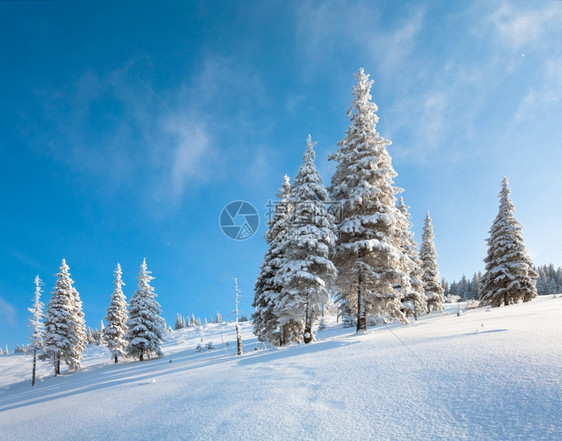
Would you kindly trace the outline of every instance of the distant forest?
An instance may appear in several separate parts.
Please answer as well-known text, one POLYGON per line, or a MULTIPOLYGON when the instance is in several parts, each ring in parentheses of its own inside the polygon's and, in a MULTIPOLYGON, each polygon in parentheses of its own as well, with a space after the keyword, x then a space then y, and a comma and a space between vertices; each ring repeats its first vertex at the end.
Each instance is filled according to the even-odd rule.
MULTIPOLYGON (((462 300, 474 299, 478 299, 478 292, 480 285, 480 280, 482 276, 481 271, 473 274, 472 278, 468 279, 465 275, 458 281, 449 282, 444 277, 442 280, 442 285, 444 289, 444 296, 453 295, 460 296, 462 300)), ((555 268, 553 264, 534 267, 539 275, 537 282, 537 289, 538 295, 542 295, 553 294, 562 292, 562 267, 555 268)))

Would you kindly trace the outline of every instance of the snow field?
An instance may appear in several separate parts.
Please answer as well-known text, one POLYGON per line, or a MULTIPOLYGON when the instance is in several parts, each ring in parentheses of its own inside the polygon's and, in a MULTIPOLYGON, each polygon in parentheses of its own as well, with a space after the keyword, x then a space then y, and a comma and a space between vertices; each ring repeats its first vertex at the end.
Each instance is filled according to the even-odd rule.
POLYGON ((216 349, 196 352, 195 347, 201 340, 201 330, 190 328, 167 334, 163 359, 112 364, 105 348, 88 347, 84 355, 83 371, 52 378, 50 367, 41 362, 41 381, 32 389, 30 385, 31 356, 27 355, 0 357, 0 440, 101 439, 134 440, 241 440, 356 440, 437 440, 557 440, 562 432, 561 410, 562 344, 562 299, 545 296, 528 303, 493 309, 480 308, 456 317, 456 306, 450 306, 445 313, 424 316, 410 327, 396 324, 376 326, 363 335, 329 322, 327 330, 318 334, 319 341, 312 344, 254 351, 257 342, 248 323, 242 324, 245 354, 237 358, 233 324, 214 324, 203 327, 203 342, 212 342, 216 349))

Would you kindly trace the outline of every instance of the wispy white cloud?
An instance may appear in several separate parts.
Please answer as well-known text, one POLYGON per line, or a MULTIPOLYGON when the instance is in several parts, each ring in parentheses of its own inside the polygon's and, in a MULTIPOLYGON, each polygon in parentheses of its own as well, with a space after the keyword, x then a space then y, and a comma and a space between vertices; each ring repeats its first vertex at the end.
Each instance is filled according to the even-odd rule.
POLYGON ((399 66, 408 61, 416 45, 418 34, 423 29, 425 9, 421 6, 407 8, 403 18, 390 21, 385 18, 380 8, 369 1, 351 1, 340 0, 332 2, 319 2, 306 1, 301 4, 298 14, 298 35, 306 53, 307 64, 316 65, 325 65, 326 57, 330 57, 333 51, 325 48, 336 48, 340 51, 352 53, 358 51, 364 55, 366 64, 375 65, 381 74, 388 75, 396 75, 400 73, 399 66))
POLYGON ((7 302, 4 298, 0 297, 0 320, 4 321, 10 325, 16 325, 16 311, 14 306, 7 302))
POLYGON ((540 42, 542 36, 549 32, 553 26, 559 27, 562 16, 562 10, 553 2, 546 2, 541 9, 537 9, 535 4, 530 8, 518 8, 511 4, 505 3, 498 8, 489 18, 500 37, 505 43, 514 49, 519 49, 530 43, 535 43, 540 42))

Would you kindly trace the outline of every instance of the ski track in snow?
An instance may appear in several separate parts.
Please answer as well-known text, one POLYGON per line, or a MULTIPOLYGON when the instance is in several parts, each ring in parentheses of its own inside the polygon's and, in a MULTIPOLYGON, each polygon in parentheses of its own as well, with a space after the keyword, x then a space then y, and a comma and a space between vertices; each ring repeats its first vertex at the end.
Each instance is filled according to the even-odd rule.
POLYGON ((210 324, 201 331, 193 327, 167 334, 163 359, 112 364, 106 348, 89 346, 85 353, 82 371, 53 378, 49 364, 40 363, 40 381, 33 389, 30 385, 31 355, 0 356, 0 440, 260 440, 413 440, 558 440, 562 433, 562 342, 562 299, 545 296, 526 304, 492 309, 481 308, 456 316, 457 305, 450 305, 444 313, 425 316, 411 326, 394 324, 370 328, 366 334, 357 334, 332 322, 313 344, 254 351, 258 343, 251 332, 251 324, 242 324, 245 354, 237 358, 234 324, 210 324), (194 351, 201 338, 214 344, 216 350, 194 351))

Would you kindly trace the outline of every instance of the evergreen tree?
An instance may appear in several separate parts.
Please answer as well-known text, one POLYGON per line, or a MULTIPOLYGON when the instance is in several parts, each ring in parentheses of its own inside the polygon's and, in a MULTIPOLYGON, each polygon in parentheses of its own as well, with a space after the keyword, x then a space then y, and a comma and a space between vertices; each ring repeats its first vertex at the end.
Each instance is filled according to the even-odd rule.
POLYGON ((523 241, 522 226, 514 216, 514 206, 511 200, 508 179, 504 177, 500 194, 500 205, 498 214, 491 227, 487 241, 488 247, 488 254, 484 260, 486 271, 482 279, 479 294, 482 305, 498 306, 530 301, 537 295, 536 282, 538 275, 534 270, 523 241))
POLYGON ((329 158, 337 162, 337 167, 331 182, 330 192, 332 213, 336 215, 338 238, 335 261, 339 273, 337 281, 338 297, 343 304, 343 317, 354 311, 357 318, 357 331, 366 330, 368 316, 382 316, 388 319, 407 321, 401 310, 402 291, 408 292, 412 261, 405 255, 401 242, 402 236, 403 216, 396 207, 396 194, 402 191, 393 186, 393 178, 397 175, 392 166, 391 158, 386 149, 390 142, 380 136, 376 129, 378 107, 371 100, 370 90, 373 83, 361 68, 356 75, 357 83, 353 90, 353 100, 349 109, 350 125, 343 140, 338 143, 340 149, 329 158))
POLYGON ((474 273, 473 277, 470 283, 469 284, 469 290, 468 295, 462 298, 466 300, 469 299, 473 299, 478 297, 478 295, 480 284, 481 274, 479 271, 478 273, 474 273))
POLYGON ((403 293, 404 296, 402 302, 404 311, 407 317, 413 316, 416 320, 418 313, 426 310, 427 304, 422 277, 421 262, 417 250, 417 244, 414 239, 414 234, 412 230, 412 224, 410 220, 410 215, 408 211, 408 207, 404 202, 402 196, 399 200, 398 208, 403 216, 402 222, 405 224, 401 227, 402 235, 402 248, 406 254, 412 261, 410 272, 410 289, 403 293))
POLYGON ((557 293, 557 285, 556 281, 554 277, 550 277, 548 282, 547 289, 547 294, 553 294, 557 293))
POLYGON ((221 314, 217 311, 216 315, 215 322, 218 324, 222 323, 222 318, 221 314))
POLYGON ((422 278, 424 284, 424 288, 427 299, 427 312, 436 311, 443 311, 443 294, 444 290, 439 281, 439 270, 437 262, 437 254, 435 249, 433 228, 429 210, 426 215, 422 238, 422 242, 420 250, 420 257, 422 264, 422 269, 423 273, 422 278))
POLYGON ((88 328, 86 334, 86 343, 89 344, 94 344, 95 342, 94 334, 91 328, 88 328))
POLYGON ((42 291, 41 287, 43 283, 37 274, 34 281, 35 285, 35 295, 33 307, 28 309, 31 314, 29 325, 33 330, 31 337, 30 335, 31 345, 31 349, 33 352, 32 385, 35 385, 37 353, 43 349, 44 331, 44 327, 42 322, 43 318, 43 308, 44 306, 40 299, 42 291))
POLYGON ((537 291, 538 295, 546 295, 548 290, 548 283, 549 285, 548 277, 544 268, 545 267, 539 267, 537 272, 538 274, 537 283, 536 281, 537 291))
POLYGON ((105 319, 108 324, 104 331, 104 339, 113 359, 115 363, 118 363, 118 359, 126 356, 127 341, 125 337, 127 329, 127 304, 125 296, 122 290, 124 283, 122 280, 122 271, 119 262, 115 268, 114 290, 111 296, 110 304, 106 311, 105 319))
POLYGON ((104 320, 100 320, 100 340, 99 345, 101 345, 105 343, 105 327, 103 321, 104 320))
POLYGON ((73 320, 72 337, 72 351, 69 355, 67 364, 69 365, 69 371, 75 371, 81 367, 82 354, 86 346, 86 333, 85 316, 83 310, 83 305, 78 292, 74 287, 72 290, 73 320))
POLYGON ((33 331, 30 337, 31 345, 31 350, 38 351, 42 350, 44 336, 43 313, 44 304, 40 301, 43 283, 37 274, 34 281, 35 285, 35 294, 33 307, 27 309, 31 314, 29 325, 33 330, 33 331))
POLYGON ((555 269, 553 264, 534 267, 534 271, 538 273, 538 278, 536 282, 537 291, 538 295, 556 294, 562 292, 562 268, 555 269))
POLYGON ((155 278, 150 275, 152 273, 147 270, 146 259, 144 259, 139 273, 137 290, 131 299, 129 307, 129 317, 127 321, 127 327, 126 338, 128 342, 126 351, 129 356, 134 357, 138 357, 140 361, 143 361, 145 355, 149 357, 153 354, 157 356, 162 356, 162 352, 160 346, 164 339, 164 322, 160 315, 160 306, 155 299, 154 289, 149 282, 155 278))
POLYGON ((71 372, 80 368, 81 357, 86 343, 86 332, 82 304, 77 290, 73 286, 74 282, 70 277, 69 268, 64 258, 61 265, 60 271, 57 275, 57 281, 49 303, 45 317, 45 351, 53 360, 55 374, 60 374, 60 364, 61 360, 67 364, 71 372))
POLYGON ((443 277, 442 276, 441 282, 444 292, 444 296, 448 296, 450 293, 450 285, 448 281, 443 277))
POLYGON ((275 207, 273 215, 268 222, 268 230, 265 235, 266 242, 269 246, 255 284, 253 306, 255 310, 253 314, 254 333, 260 341, 281 345, 287 342, 288 334, 287 330, 289 326, 285 325, 283 333, 279 323, 279 318, 274 311, 283 287, 276 281, 276 276, 286 260, 284 245, 283 241, 288 231, 288 224, 291 213, 291 207, 289 203, 290 186, 289 177, 285 174, 283 183, 277 195, 279 200, 275 207))
POLYGON ((174 326, 174 329, 177 330, 185 328, 185 321, 182 315, 178 313, 177 312, 176 319, 174 326))
POLYGON ((280 297, 274 309, 282 328, 285 324, 297 324, 289 330, 292 339, 301 339, 307 344, 314 339, 313 328, 316 323, 323 305, 329 301, 329 287, 335 279, 337 272, 331 258, 335 244, 333 217, 328 212, 326 206, 328 195, 314 162, 315 158, 314 145, 309 134, 303 161, 290 192, 289 203, 294 208, 287 233, 281 246, 286 250, 286 259, 275 279, 282 288, 280 297))

